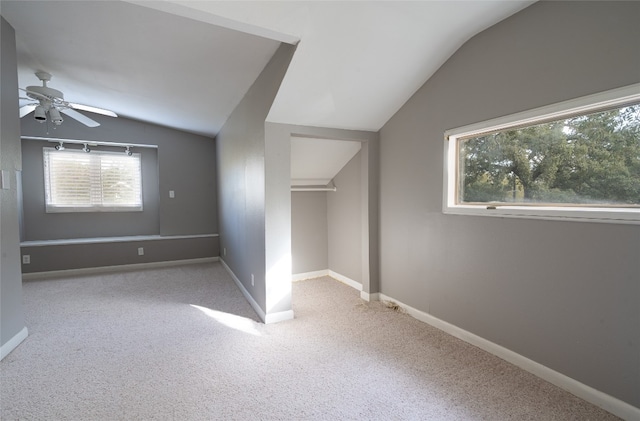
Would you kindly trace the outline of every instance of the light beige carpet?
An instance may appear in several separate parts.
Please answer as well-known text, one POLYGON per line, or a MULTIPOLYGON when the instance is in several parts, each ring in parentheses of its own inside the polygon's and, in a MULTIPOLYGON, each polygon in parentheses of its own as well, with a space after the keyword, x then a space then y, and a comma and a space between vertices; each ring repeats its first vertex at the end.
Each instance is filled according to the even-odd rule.
POLYGON ((24 297, 29 338, 0 363, 0 420, 24 420, 605 420, 618 418, 487 353, 379 303, 367 304, 360 300, 358 292, 328 277, 293 283, 295 320, 264 326, 219 263, 153 270, 24 282, 24 297))

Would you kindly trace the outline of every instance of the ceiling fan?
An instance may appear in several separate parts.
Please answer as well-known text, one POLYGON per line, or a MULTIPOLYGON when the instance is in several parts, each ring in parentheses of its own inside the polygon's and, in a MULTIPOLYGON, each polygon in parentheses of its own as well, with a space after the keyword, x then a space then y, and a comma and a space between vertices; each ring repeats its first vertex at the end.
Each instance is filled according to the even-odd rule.
POLYGON ((96 127, 101 124, 75 110, 81 110, 113 117, 117 117, 116 113, 112 111, 95 107, 69 102, 64 100, 64 96, 61 91, 48 87, 47 84, 51 79, 51 74, 41 71, 34 73, 42 82, 42 86, 29 86, 25 89, 19 88, 25 92, 28 98, 20 97, 23 100, 36 101, 20 107, 20 118, 25 116, 34 111, 34 118, 41 123, 47 121, 47 113, 52 123, 58 126, 63 122, 60 112, 89 127, 96 127))

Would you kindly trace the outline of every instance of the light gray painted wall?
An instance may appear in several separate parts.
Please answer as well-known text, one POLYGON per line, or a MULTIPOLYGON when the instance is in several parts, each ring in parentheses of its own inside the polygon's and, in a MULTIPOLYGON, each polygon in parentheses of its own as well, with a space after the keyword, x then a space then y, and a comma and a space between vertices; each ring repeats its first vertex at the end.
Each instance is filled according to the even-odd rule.
MULTIPOLYGON (((89 128, 67 117, 61 127, 49 128, 28 116, 21 119, 22 135, 28 136, 154 145, 158 148, 133 148, 134 152, 142 153, 144 211, 131 213, 67 213, 47 214, 44 210, 44 187, 42 161, 42 147, 54 145, 45 141, 23 140, 22 145, 24 169, 23 174, 24 241, 152 235, 171 236, 217 234, 216 176, 215 167, 215 143, 213 139, 120 117, 116 118, 92 115, 102 126, 89 128), (169 198, 169 190, 175 190, 175 199, 169 198)), ((31 263, 23 266, 23 272, 33 272, 188 259, 218 256, 217 236, 204 240, 199 238, 187 239, 176 240, 122 243, 88 244, 81 247, 56 245, 32 247, 27 242, 21 253, 31 255, 31 263), (137 256, 138 246, 145 248, 145 256, 137 256), (74 254, 65 254, 72 249, 74 254)), ((95 146, 94 150, 115 150, 104 146, 95 146)))
MULTIPOLYGON (((51 148, 55 144, 37 140, 22 140, 23 172, 23 191, 24 241, 87 238, 135 235, 158 235, 160 231, 159 212, 157 150, 152 148, 137 148, 133 151, 142 155, 143 212, 114 212, 94 213, 90 212, 62 213, 45 213, 45 195, 43 159, 43 148, 51 148)), ((116 148, 94 146, 91 151, 116 151, 116 148)), ((82 145, 66 145, 66 149, 80 149, 82 145)), ((28 116, 22 119, 33 120, 28 116)), ((118 151, 124 151, 121 147, 118 151)))
POLYGON ((639 408, 640 404, 640 225, 630 225, 471 217, 442 214, 443 132, 453 128, 609 89, 640 82, 640 24, 640 2, 539 2, 477 35, 457 51, 381 130, 380 201, 381 291, 391 297, 505 347, 639 408))
POLYGON ((91 268, 158 262, 163 262, 207 258, 219 256, 217 237, 179 238, 165 237, 167 238, 145 241, 138 240, 85 244, 71 244, 40 246, 22 246, 22 253, 30 255, 31 264, 23 266, 23 273, 34 273, 64 270, 91 268), (138 247, 144 248, 144 255, 138 256, 138 247))
POLYGON ((292 259, 292 273, 297 274, 329 269, 328 251, 327 195, 334 192, 291 192, 291 237, 292 259))
MULTIPOLYGON (((360 256, 350 253, 354 260, 350 265, 360 265, 361 282, 363 287, 363 291, 367 293, 374 293, 379 291, 378 232, 379 222, 378 213, 379 155, 379 133, 351 130, 313 127, 272 123, 267 123, 267 138, 282 141, 286 141, 290 152, 290 140, 292 136, 325 139, 355 141, 361 142, 362 146, 359 154, 361 163, 359 176, 360 180, 360 202, 359 209, 361 213, 358 220, 361 226, 360 256)), ((286 168, 290 171, 288 161, 284 162, 284 153, 278 159, 281 168, 286 168)), ((334 241, 341 242, 340 236, 334 235, 334 241)), ((332 243, 328 239, 328 251, 332 248, 332 243)), ((291 178, 280 182, 289 184, 291 178)), ((331 266, 329 261, 329 269, 334 270, 331 266)))
POLYGON ((329 193, 327 197, 328 231, 328 262, 331 270, 358 282, 362 283, 362 211, 361 206, 362 202, 361 181, 361 154, 359 151, 332 180, 338 191, 329 193))
MULTIPOLYGON (((287 180, 281 188, 286 191, 286 198, 282 199, 277 191, 272 197, 276 201, 280 200, 288 225, 280 230, 279 238, 272 238, 266 235, 266 199, 267 181, 272 162, 266 165, 268 151, 266 146, 265 121, 280 84, 295 50, 294 46, 282 44, 271 60, 228 119, 216 138, 216 151, 219 186, 218 199, 221 257, 265 313, 290 310, 290 289, 283 292, 282 310, 267 308, 266 283, 267 254, 270 249, 283 249, 290 254, 290 211, 289 168, 279 169, 286 174, 287 180), (251 274, 254 274, 255 284, 251 285, 251 274)), ((282 150, 281 141, 276 154, 280 151, 283 155, 276 165, 289 161, 290 144, 287 138, 286 149, 282 150)), ((289 259, 289 289, 291 271, 289 259)))
POLYGON ((25 328, 25 323, 22 302, 22 285, 20 261, 20 250, 17 181, 17 175, 21 168, 20 133, 17 92, 18 87, 15 36, 14 29, 0 16, 1 44, 0 77, 2 89, 0 93, 0 169, 9 176, 9 189, 0 189, 0 346, 4 347, 25 328))
MULTIPOLYGON (((105 228, 106 234, 119 231, 123 223, 130 235, 147 234, 153 228, 153 234, 168 235, 211 234, 217 232, 216 179, 215 164, 215 145, 213 139, 121 117, 114 118, 92 114, 92 118, 102 124, 97 128, 89 128, 66 116, 62 125, 47 131, 47 126, 36 122, 30 115, 21 119, 22 136, 48 137, 122 143, 132 143, 158 146, 157 153, 157 181, 151 196, 146 198, 145 205, 153 215, 144 215, 152 221, 129 224, 116 215, 112 218, 93 214, 105 228), (175 199, 169 199, 169 190, 175 190, 175 199)), ((44 222, 35 219, 47 217, 42 209, 38 215, 33 215, 26 207, 29 204, 25 202, 25 227, 29 239, 35 239, 42 234, 34 233, 29 234, 29 225, 37 224, 40 228, 44 222)), ((149 155, 142 165, 146 164, 145 176, 153 176, 153 158, 148 149, 135 150, 149 155)), ((25 165, 34 166, 41 165, 30 161, 36 158, 37 153, 25 153, 25 165)), ((25 196, 30 195, 31 186, 26 184, 29 175, 25 174, 23 188, 25 196)))

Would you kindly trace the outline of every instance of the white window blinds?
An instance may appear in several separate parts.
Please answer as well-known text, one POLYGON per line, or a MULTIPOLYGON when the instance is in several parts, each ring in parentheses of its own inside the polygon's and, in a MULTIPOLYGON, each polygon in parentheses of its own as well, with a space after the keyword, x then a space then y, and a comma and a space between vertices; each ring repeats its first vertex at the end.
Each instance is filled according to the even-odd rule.
POLYGON ((58 151, 53 148, 43 148, 43 154, 45 184, 46 212, 93 212, 142 211, 141 155, 136 153, 131 156, 118 152, 92 151, 88 153, 77 150, 70 150, 58 151))

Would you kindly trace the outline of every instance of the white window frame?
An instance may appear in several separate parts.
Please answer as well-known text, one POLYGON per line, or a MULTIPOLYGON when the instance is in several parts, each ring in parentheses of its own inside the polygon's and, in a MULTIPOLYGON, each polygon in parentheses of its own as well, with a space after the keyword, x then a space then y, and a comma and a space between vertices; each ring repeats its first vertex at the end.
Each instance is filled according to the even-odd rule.
POLYGON ((595 112, 604 109, 618 107, 640 101, 640 83, 632 85, 510 115, 453 129, 447 130, 444 135, 443 213, 448 214, 500 217, 598 222, 633 224, 640 224, 640 208, 568 206, 531 206, 480 204, 456 204, 457 196, 456 187, 458 171, 457 156, 457 146, 460 138, 475 136, 488 132, 503 130, 517 126, 533 125, 543 121, 561 119, 568 116, 595 112))
MULTIPOLYGON (((141 154, 135 153, 125 157, 137 160, 139 164, 139 168, 140 172, 139 177, 140 182, 139 195, 139 203, 132 205, 105 205, 97 203, 89 205, 63 205, 51 203, 50 184, 50 175, 47 169, 47 154, 56 153, 64 154, 71 152, 68 150, 58 151, 54 148, 45 147, 43 151, 44 186, 45 188, 45 213, 67 213, 90 212, 139 212, 143 211, 143 200, 142 163, 141 154)), ((89 154, 96 155, 120 155, 125 156, 123 152, 101 151, 92 150, 89 154)), ((75 152, 86 153, 79 150, 72 150, 75 152)))

